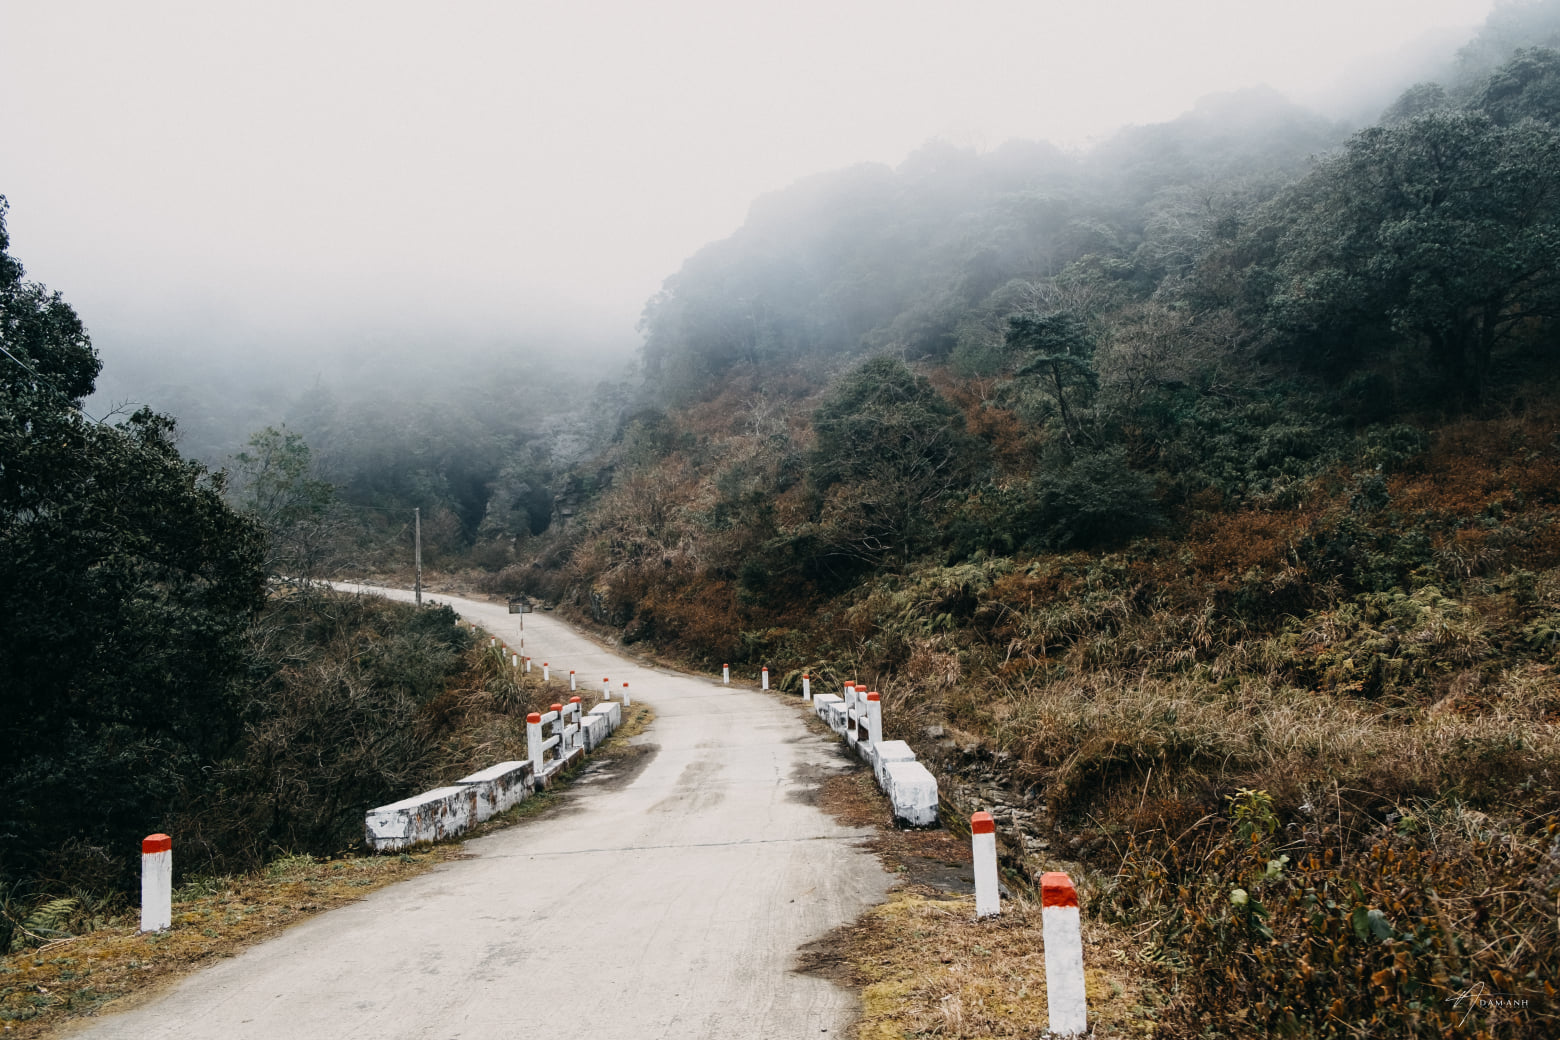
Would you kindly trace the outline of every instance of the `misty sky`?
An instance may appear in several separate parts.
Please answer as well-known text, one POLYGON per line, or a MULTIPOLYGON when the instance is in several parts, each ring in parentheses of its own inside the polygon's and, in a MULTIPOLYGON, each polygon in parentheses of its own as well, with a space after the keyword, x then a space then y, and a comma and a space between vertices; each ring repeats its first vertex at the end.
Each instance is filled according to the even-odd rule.
POLYGON ((1430 30, 1462 27, 1464 38, 1489 12, 1493 0, 1125 0, 931 3, 918 0, 569 2, 165 2, 0 0, 0 193, 9 196, 13 254, 81 310, 106 361, 150 343, 189 341, 205 348, 315 347, 339 338, 505 341, 560 329, 630 348, 642 302, 697 248, 736 229, 754 197, 811 173, 869 160, 895 163, 933 136, 985 149, 1017 136, 1081 146, 1123 124, 1170 120, 1204 94, 1267 82, 1301 101, 1385 71, 1430 30))

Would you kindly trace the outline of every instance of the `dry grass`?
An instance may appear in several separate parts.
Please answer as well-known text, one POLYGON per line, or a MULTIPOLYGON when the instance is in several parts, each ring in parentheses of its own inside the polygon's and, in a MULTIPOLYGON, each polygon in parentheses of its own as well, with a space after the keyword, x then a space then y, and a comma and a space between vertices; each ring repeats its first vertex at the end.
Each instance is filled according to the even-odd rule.
MULTIPOLYGON (((1006 898, 998 918, 976 921, 969 886, 971 855, 968 835, 945 829, 918 831, 898 828, 869 771, 857 769, 826 778, 820 793, 819 806, 846 825, 876 827, 869 846, 901 880, 882 905, 802 951, 801 968, 831 977, 859 991, 863 1010, 853 1033, 860 1040, 902 1040, 909 1037, 977 1038, 1045 1036, 1047 1024, 1043 932, 1039 905, 1023 895, 1006 898)), ((1093 1034, 1098 1037, 1153 1036, 1157 996, 1129 952, 1130 936, 1108 924, 1084 919, 1086 984, 1093 1034)), ((1027 879, 1008 870, 1007 883, 1021 889, 1027 879)), ((1026 863, 1029 874, 1060 865, 1026 863)), ((1081 867, 1067 865, 1081 879, 1081 867)))
MULTIPOLYGON (((164 986, 315 915, 354 902, 379 888, 422 874, 436 865, 463 857, 462 842, 418 847, 396 855, 317 859, 306 855, 284 856, 261 870, 242 876, 192 879, 174 893, 172 928, 162 933, 140 934, 133 913, 110 921, 107 927, 0 958, 0 1036, 26 1040, 54 1035, 80 1016, 116 1011, 153 996, 164 986)), ((544 814, 556 807, 565 784, 535 795, 463 836, 472 839, 544 814)), ((593 762, 636 754, 626 739, 642 733, 654 719, 653 709, 637 703, 625 711, 623 724, 593 756, 593 762)))

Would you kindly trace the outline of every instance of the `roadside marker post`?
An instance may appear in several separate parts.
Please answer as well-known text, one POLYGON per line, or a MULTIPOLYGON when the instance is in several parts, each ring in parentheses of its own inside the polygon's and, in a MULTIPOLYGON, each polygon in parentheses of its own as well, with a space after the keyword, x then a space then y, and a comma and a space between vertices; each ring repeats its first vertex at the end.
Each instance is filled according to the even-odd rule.
POLYGON ((518 655, 512 655, 512 667, 517 668, 519 667, 519 662, 518 655))
POLYGON ((608 676, 602 679, 602 695, 604 700, 611 700, 611 695, 608 676))
POLYGON ((570 688, 571 692, 576 690, 576 677, 575 670, 570 670, 569 675, 570 688))
POLYGON ((882 743, 882 715, 880 695, 877 691, 867 693, 866 699, 868 732, 868 740, 874 748, 882 743))
POLYGON ((543 677, 544 681, 550 681, 550 671, 548 662, 543 662, 543 677))
POLYGON ((727 664, 723 664, 723 684, 729 685, 730 679, 730 667, 728 662, 727 664))
POLYGON ((765 665, 761 672, 761 689, 767 691, 769 688, 769 669, 765 665))
POLYGON ((998 877, 994 819, 988 811, 975 812, 971 818, 972 851, 976 890, 976 918, 998 915, 1000 911, 1000 893, 998 877))
POLYGON ((631 698, 629 692, 629 683, 624 681, 623 686, 622 702, 625 708, 631 705, 631 698))
POLYGON ((528 655, 524 658, 525 668, 525 672, 528 673, 531 671, 531 659, 528 655))
POLYGON ((811 702, 812 699, 810 687, 810 675, 804 672, 803 679, 803 696, 804 702, 811 702))
POLYGON ((140 932, 147 932, 167 930, 171 927, 172 840, 168 834, 157 833, 144 838, 142 844, 142 902, 140 932))
POLYGON ((1087 1032, 1087 1011, 1079 907, 1076 889, 1069 876, 1062 872, 1046 872, 1041 877, 1043 938, 1045 957, 1050 1031, 1062 1035, 1077 1035, 1087 1032))
POLYGON ((545 751, 543 745, 542 726, 541 721, 542 717, 540 713, 532 712, 527 715, 527 742, 528 756, 533 764, 534 776, 541 777, 543 773, 543 758, 545 751))

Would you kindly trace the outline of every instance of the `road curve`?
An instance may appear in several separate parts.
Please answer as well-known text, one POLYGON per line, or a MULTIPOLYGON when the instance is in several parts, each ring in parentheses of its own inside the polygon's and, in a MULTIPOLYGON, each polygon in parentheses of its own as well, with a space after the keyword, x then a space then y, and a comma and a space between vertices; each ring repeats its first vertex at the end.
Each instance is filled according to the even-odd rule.
MULTIPOLYGON (((72 1037, 273 1040, 280 1038, 439 1040, 558 1036, 603 1040, 785 1040, 842 1035, 856 1009, 852 994, 827 981, 791 971, 795 951, 882 899, 891 880, 875 858, 858 846, 865 832, 842 827, 806 802, 805 791, 844 762, 828 739, 809 733, 786 706, 757 691, 636 664, 601 648, 548 614, 527 614, 524 646, 534 661, 598 684, 604 676, 654 707, 657 721, 639 740, 659 746, 649 764, 626 786, 598 773, 584 775, 561 813, 467 843, 472 855, 318 917, 184 980, 159 999, 133 1010, 90 1020, 72 1037)), ((517 645, 519 620, 500 605, 427 595, 517 645)))

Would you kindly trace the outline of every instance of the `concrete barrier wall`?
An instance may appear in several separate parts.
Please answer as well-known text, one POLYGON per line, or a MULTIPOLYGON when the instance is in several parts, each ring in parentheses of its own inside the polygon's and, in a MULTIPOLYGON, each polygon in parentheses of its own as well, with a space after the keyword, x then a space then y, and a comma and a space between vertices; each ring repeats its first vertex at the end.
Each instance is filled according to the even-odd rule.
POLYGON ((876 694, 847 685, 844 696, 829 694, 815 694, 812 699, 812 712, 846 740, 862 759, 872 767, 878 784, 892 803, 895 818, 911 826, 930 827, 938 823, 939 795, 935 776, 916 760, 915 754, 904 741, 871 741, 872 731, 881 732, 881 703, 876 694), (900 768, 897 787, 891 769, 896 766, 914 766, 914 769, 900 768))
POLYGON ((884 771, 888 780, 886 791, 893 806, 893 813, 896 818, 913 826, 924 827, 934 826, 938 821, 939 794, 936 779, 925 766, 916 761, 899 761, 885 764, 884 771))
POLYGON ((504 762, 456 781, 457 786, 471 786, 476 793, 476 822, 482 822, 524 800, 532 791, 534 784, 534 767, 529 760, 504 762))
POLYGON ((540 750, 529 760, 504 762, 472 774, 451 785, 369 810, 365 816, 365 842, 375 852, 386 852, 449 838, 518 804, 536 790, 547 789, 559 773, 583 760, 587 753, 600 746, 622 723, 622 704, 606 701, 584 714, 576 699, 542 716, 534 715, 528 719, 532 745, 540 750), (544 720, 554 733, 546 739, 540 739, 544 720))
POLYGON ((441 788, 368 811, 365 821, 365 836, 367 844, 376 851, 393 851, 419 843, 435 841, 455 835, 477 822, 477 792, 473 786, 456 785, 441 788))

